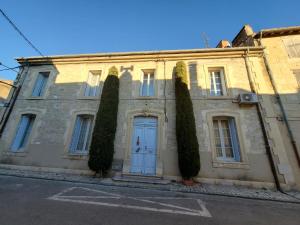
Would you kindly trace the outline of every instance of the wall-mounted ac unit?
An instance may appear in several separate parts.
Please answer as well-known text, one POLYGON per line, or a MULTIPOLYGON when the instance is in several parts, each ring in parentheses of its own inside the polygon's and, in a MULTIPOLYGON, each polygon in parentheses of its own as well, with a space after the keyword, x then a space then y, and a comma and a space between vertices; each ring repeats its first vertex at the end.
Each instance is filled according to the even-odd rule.
POLYGON ((258 103, 258 98, 256 94, 254 93, 242 93, 241 95, 240 93, 238 100, 239 104, 254 104, 258 103))

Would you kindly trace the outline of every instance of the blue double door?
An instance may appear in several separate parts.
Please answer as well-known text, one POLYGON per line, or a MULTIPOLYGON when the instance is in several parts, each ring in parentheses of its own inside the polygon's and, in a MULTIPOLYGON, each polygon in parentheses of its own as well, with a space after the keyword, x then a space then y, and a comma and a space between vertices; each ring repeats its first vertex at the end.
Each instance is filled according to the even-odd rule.
POLYGON ((157 118, 153 117, 135 117, 134 120, 133 129, 131 153, 131 173, 135 174, 146 175, 156 175, 156 167, 157 145, 157 118))

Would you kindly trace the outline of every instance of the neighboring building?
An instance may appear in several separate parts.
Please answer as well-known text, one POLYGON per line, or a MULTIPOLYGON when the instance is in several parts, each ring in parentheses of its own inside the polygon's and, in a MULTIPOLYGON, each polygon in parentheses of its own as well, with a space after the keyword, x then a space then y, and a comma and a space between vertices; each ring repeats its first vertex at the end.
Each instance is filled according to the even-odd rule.
POLYGON ((13 81, 11 80, 4 80, 0 79, 0 102, 6 101, 9 97, 10 92, 12 87, 11 85, 13 85, 13 81))
POLYGON ((281 137, 279 128, 283 127, 278 120, 278 107, 274 106, 274 91, 264 61, 262 47, 247 47, 231 48, 226 44, 221 44, 227 48, 120 53, 54 56, 45 58, 41 57, 19 58, 18 62, 26 68, 18 75, 17 84, 23 84, 0 140, 0 162, 2 167, 18 167, 45 170, 89 173, 87 162, 90 139, 100 99, 103 83, 111 66, 116 66, 120 72, 120 85, 118 119, 113 167, 113 173, 157 176, 168 179, 181 179, 178 167, 175 128, 175 115, 174 70, 176 62, 182 60, 187 63, 189 75, 189 87, 194 109, 201 162, 201 169, 197 178, 201 182, 238 184, 259 187, 274 187, 274 176, 268 155, 268 147, 270 139, 274 144, 271 155, 275 160, 275 167, 281 187, 287 189, 300 187, 296 177, 297 173, 289 161, 290 153, 285 150, 285 137, 281 137), (259 107, 255 105, 256 99, 252 92, 258 92, 259 107), (265 132, 272 136, 266 141, 265 132))
MULTIPOLYGON (((300 26, 279 28, 269 29, 265 29, 255 33, 249 25, 245 25, 234 39, 232 43, 234 47, 257 46, 265 47, 264 61, 268 69, 269 77, 271 78, 273 90, 271 93, 268 92, 264 94, 277 96, 277 98, 273 98, 273 107, 275 114, 272 112, 265 111, 265 117, 267 118, 269 126, 272 128, 269 134, 269 138, 273 141, 274 153, 279 154, 278 149, 284 149, 287 155, 283 157, 279 156, 279 171, 289 171, 293 174, 299 187, 300 185, 300 26)), ((259 91, 263 94, 263 91, 259 91)))
POLYGON ((0 79, 0 127, 1 125, 2 119, 6 108, 6 104, 9 100, 12 87, 13 83, 13 81, 11 80, 4 80, 0 79))

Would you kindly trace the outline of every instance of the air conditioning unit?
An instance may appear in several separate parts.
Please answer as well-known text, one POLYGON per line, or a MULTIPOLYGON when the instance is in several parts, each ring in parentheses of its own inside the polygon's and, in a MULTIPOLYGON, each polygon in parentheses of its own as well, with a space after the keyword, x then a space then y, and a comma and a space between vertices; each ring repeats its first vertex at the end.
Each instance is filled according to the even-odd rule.
POLYGON ((240 93, 238 100, 239 104, 254 104, 258 103, 258 98, 256 94, 254 93, 242 93, 241 95, 240 93))

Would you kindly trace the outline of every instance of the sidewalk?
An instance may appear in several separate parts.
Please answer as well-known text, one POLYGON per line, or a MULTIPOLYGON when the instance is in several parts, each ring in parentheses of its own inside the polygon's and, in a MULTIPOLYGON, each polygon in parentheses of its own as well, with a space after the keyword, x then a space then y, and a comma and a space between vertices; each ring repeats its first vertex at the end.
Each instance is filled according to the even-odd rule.
POLYGON ((99 178, 94 178, 90 176, 76 175, 63 173, 41 172, 24 170, 6 169, 0 168, 0 175, 13 176, 28 178, 44 179, 49 180, 64 181, 78 183, 93 184, 109 186, 136 188, 148 189, 157 190, 177 192, 192 193, 215 195, 244 198, 265 200, 296 203, 300 204, 300 192, 289 192, 286 194, 276 191, 272 190, 258 189, 249 188, 240 186, 222 185, 202 184, 197 184, 193 186, 185 186, 179 183, 159 184, 154 184, 134 182, 115 181, 110 178, 101 179, 99 178))

